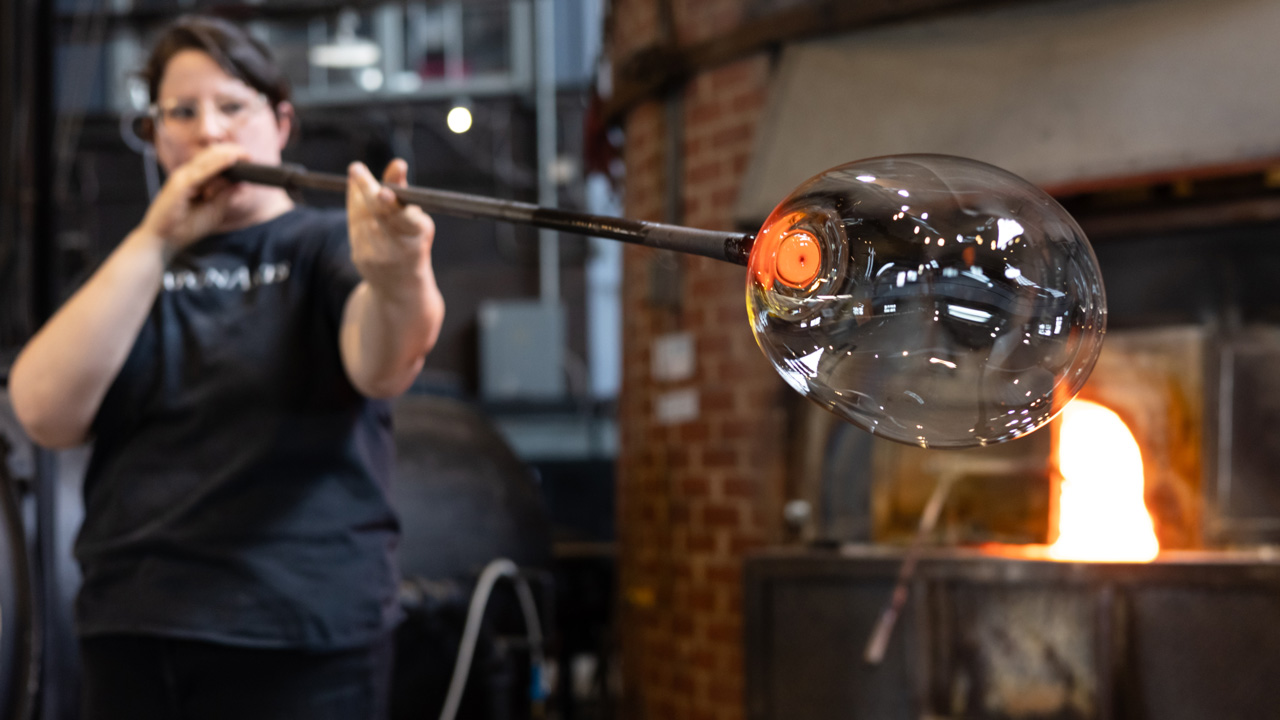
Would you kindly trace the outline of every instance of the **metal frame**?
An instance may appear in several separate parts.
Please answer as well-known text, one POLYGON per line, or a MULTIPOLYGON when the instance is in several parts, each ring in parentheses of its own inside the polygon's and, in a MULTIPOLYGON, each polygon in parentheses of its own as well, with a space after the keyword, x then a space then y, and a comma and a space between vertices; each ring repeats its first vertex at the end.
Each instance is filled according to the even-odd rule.
MULTIPOLYGON (((1167 625, 1181 607, 1194 606, 1196 613, 1184 618, 1189 626, 1201 621, 1200 636, 1221 637, 1224 648, 1240 637, 1250 638, 1250 626, 1269 622, 1267 617, 1236 617, 1221 611, 1215 601, 1274 597, 1280 589, 1280 560, 1274 553, 1214 552, 1168 553, 1153 563, 1063 563, 999 556, 961 548, 933 548, 924 554, 912 584, 910 607, 898 637, 891 640, 887 667, 872 667, 860 663, 860 647, 805 647, 824 672, 855 676, 878 690, 903 681, 915 704, 907 717, 951 717, 952 676, 960 660, 952 655, 965 628, 954 597, 958 588, 971 595, 989 589, 1014 588, 1047 593, 1073 593, 1087 597, 1092 620, 1080 629, 1091 634, 1095 708, 1091 720, 1150 717, 1143 705, 1142 688, 1164 678, 1146 665, 1152 658, 1134 656, 1138 642, 1150 643, 1159 632, 1140 637, 1140 629, 1167 625), (1220 625, 1240 630, 1224 633, 1213 630, 1220 625), (1158 610, 1156 620, 1141 614, 1158 610), (1181 594, 1181 605, 1168 596, 1181 594)), ((770 624, 779 619, 771 603, 777 591, 826 593, 828 603, 833 585, 857 593, 881 593, 886 604, 903 550, 884 546, 847 546, 838 550, 774 549, 750 555, 743 564, 746 716, 749 720, 773 720, 780 709, 770 687, 805 669, 779 667, 770 638, 786 631, 770 624)), ((1193 634, 1181 648, 1193 663, 1234 666, 1251 662, 1247 657, 1215 654, 1215 648, 1196 645, 1193 634)), ((867 698, 870 707, 823 708, 833 717, 893 720, 897 717, 874 715, 883 699, 867 698)), ((864 624, 869 635, 875 618, 861 606, 850 626, 864 624)), ((1256 628, 1258 653, 1267 653, 1265 628, 1256 628)), ((1155 640, 1176 644, 1180 624, 1155 640)), ((815 616, 782 620, 806 626, 818 621, 815 616)), ((840 644, 850 628, 835 630, 831 643, 840 644)), ((1169 693, 1192 692, 1195 688, 1169 687, 1169 693)), ((1181 667, 1184 678, 1198 667, 1194 664, 1181 667)))

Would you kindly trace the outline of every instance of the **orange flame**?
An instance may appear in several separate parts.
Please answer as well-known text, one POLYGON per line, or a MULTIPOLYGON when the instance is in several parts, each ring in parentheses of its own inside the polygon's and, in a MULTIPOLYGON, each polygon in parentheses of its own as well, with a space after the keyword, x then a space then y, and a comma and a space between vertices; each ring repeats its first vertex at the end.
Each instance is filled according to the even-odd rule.
POLYGON ((1076 399, 1063 410, 1058 440, 1057 461, 1062 478, 1057 521, 1059 536, 1049 548, 1049 556, 1056 560, 1084 561, 1146 562, 1155 558, 1160 550, 1152 519, 1145 505, 1143 493, 1144 480, 1141 454, 1134 436, 1116 413, 1096 403, 1076 399))

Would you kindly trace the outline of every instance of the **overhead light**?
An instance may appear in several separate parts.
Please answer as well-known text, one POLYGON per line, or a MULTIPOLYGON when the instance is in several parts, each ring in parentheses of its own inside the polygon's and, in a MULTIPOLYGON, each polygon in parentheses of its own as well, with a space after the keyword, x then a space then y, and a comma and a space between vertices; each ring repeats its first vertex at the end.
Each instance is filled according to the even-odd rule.
POLYGON ((381 49, 374 41, 357 36, 356 31, 360 21, 357 12, 345 8, 340 14, 338 20, 338 28, 333 41, 311 47, 308 52, 308 59, 312 65, 329 68, 358 68, 369 67, 377 64, 381 57, 381 49))
POLYGON ((457 103, 449 112, 446 117, 446 123, 449 129, 453 132, 459 134, 465 133, 471 128, 473 120, 471 112, 466 103, 457 103))
POLYGON ((384 76, 381 70, 375 67, 367 67, 358 72, 357 79, 358 84, 365 90, 371 92, 375 91, 382 87, 384 83, 384 76))
POLYGON ((338 42, 315 46, 310 49, 308 55, 310 63, 316 66, 330 68, 357 68, 368 67, 376 64, 380 58, 380 48, 375 44, 369 41, 356 41, 347 43, 338 42))

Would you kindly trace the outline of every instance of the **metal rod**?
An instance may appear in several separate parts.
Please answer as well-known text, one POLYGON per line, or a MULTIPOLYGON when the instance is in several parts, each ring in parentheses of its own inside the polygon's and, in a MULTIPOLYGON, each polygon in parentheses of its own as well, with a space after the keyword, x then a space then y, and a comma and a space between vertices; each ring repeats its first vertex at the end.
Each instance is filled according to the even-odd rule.
MULTIPOLYGON (((473 219, 492 219, 637 244, 653 248, 670 250, 712 258, 746 266, 755 235, 715 231, 547 208, 532 204, 448 191, 407 186, 388 186, 402 203, 420 206, 428 212, 473 219)), ((239 162, 223 173, 230 180, 276 186, 292 190, 303 189, 336 192, 346 192, 348 178, 344 175, 314 172, 294 163, 271 166, 239 162)))
MULTIPOLYGON (((556 159, 557 143, 557 107, 555 27, 555 8, 551 0, 535 0, 534 43, 536 140, 538 169, 538 205, 549 208, 557 206, 558 188, 552 176, 552 167, 556 159)), ((560 264, 559 235, 553 230, 544 228, 539 231, 539 294, 543 302, 554 304, 560 300, 560 264)))
POLYGON ((932 534, 946 500, 957 477, 949 474, 938 481, 923 511, 914 536, 901 565, 891 597, 874 627, 864 652, 864 662, 877 667, 883 660, 894 628, 908 598, 910 582, 913 578, 928 536, 932 534))

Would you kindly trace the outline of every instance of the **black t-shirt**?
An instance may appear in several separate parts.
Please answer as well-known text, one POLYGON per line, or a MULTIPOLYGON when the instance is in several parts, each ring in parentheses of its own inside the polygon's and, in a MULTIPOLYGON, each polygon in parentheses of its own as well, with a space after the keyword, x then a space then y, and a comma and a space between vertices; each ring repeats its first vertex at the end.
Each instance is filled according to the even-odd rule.
POLYGON ((74 548, 84 574, 76 611, 80 634, 134 633, 201 639, 248 646, 324 648, 348 647, 374 640, 399 620, 393 552, 400 529, 387 497, 393 457, 389 402, 364 399, 348 381, 340 360, 338 334, 344 303, 359 279, 351 261, 344 213, 300 208, 260 225, 203 239, 173 259, 157 299, 123 367, 107 393, 94 423, 95 445, 85 481, 85 520, 74 548))

